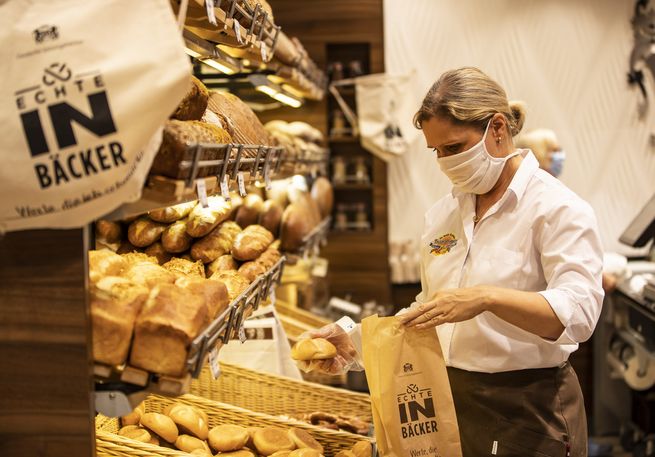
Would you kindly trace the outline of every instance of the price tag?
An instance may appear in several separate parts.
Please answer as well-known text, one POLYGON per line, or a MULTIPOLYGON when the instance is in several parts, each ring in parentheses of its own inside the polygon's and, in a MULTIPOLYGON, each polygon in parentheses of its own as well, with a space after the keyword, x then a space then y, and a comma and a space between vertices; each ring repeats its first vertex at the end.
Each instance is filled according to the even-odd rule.
POLYGON ((243 324, 242 324, 239 329, 238 334, 239 341, 243 344, 247 339, 245 331, 243 324))
POLYGON ((321 278, 325 278, 327 275, 329 263, 327 259, 319 257, 314 258, 314 264, 312 270, 312 276, 321 278))
POLYGON ((223 197, 226 201, 230 201, 230 194, 229 189, 228 178, 226 174, 221 181, 220 185, 222 198, 223 197))
POLYGON ((267 47, 265 43, 263 42, 261 42, 260 50, 261 54, 261 57, 263 62, 267 62, 268 60, 267 51, 267 47))
POLYGON ((209 352, 209 362, 210 370, 214 379, 216 379, 220 376, 221 372, 218 356, 218 351, 219 353, 217 346, 209 352))
POLYGON ((243 40, 241 36, 241 27, 239 22, 237 21, 239 20, 234 19, 233 25, 235 34, 237 39, 237 41, 239 44, 243 44, 243 40))
POLYGON ((265 185, 265 189, 269 192, 272 188, 270 173, 270 167, 266 167, 265 170, 264 177, 265 185))
POLYGON ((247 194, 245 186, 245 181, 244 177, 243 172, 238 172, 237 176, 238 190, 241 197, 246 197, 247 194))
POLYGON ((208 203, 206 184, 205 180, 204 179, 200 179, 196 181, 197 192, 198 198, 202 206, 202 207, 206 208, 209 206, 208 203))
POLYGON ((316 179, 317 175, 317 171, 316 167, 313 167, 311 170, 311 175, 312 179, 316 179))
POLYGON ((212 25, 217 26, 217 22, 214 9, 215 4, 215 0, 205 0, 206 11, 207 13, 207 17, 209 21, 212 25))
POLYGON ((271 289, 269 293, 269 297, 270 305, 275 305, 276 303, 276 297, 275 288, 275 284, 271 286, 271 289))

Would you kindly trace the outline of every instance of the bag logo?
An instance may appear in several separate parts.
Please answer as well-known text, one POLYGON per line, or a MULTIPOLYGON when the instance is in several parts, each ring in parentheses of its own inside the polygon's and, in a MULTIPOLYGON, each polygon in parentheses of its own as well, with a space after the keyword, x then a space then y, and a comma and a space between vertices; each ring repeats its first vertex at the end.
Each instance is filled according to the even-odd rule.
POLYGON ((405 363, 403 367, 404 372, 407 373, 413 372, 413 365, 410 363, 405 363))
POLYGON ((39 27, 32 32, 34 39, 36 43, 41 43, 47 40, 55 40, 59 38, 59 34, 57 26, 52 25, 44 25, 39 27))
POLYGON ((448 233, 436 239, 429 243, 430 250, 430 254, 437 256, 444 255, 448 253, 457 245, 458 241, 453 233, 448 233))
MULTIPOLYGON (((33 165, 41 190, 57 186, 127 164, 121 143, 117 141, 103 142, 81 150, 73 150, 67 149, 78 145, 78 136, 85 131, 101 138, 117 132, 104 82, 100 73, 96 71, 81 74, 76 72, 63 62, 55 62, 44 69, 40 83, 15 92, 15 100, 30 155, 35 161, 33 165)), ((104 192, 111 193, 116 189, 107 188, 104 192)))
POLYGON ((406 392, 397 395, 397 398, 402 437, 409 438, 436 432, 438 431, 435 408, 432 393, 432 389, 428 388, 422 389, 416 384, 409 384, 406 388, 406 392))

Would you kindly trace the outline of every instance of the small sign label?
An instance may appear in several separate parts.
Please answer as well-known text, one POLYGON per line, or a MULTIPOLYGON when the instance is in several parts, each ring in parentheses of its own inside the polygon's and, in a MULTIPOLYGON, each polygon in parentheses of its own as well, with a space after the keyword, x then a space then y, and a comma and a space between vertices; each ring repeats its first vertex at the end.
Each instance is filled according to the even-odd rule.
POLYGON ((218 358, 218 348, 214 347, 209 353, 209 362, 210 370, 214 379, 216 379, 220 376, 221 372, 220 365, 218 358))
POLYGON ((241 27, 239 22, 237 21, 239 20, 234 19, 234 25, 233 23, 234 30, 237 40, 237 41, 239 44, 243 44, 243 40, 241 36, 241 27))
POLYGON ((245 181, 244 177, 243 172, 238 172, 237 176, 238 190, 239 193, 241 197, 246 197, 247 194, 245 186, 245 181))
POLYGON ((206 184, 205 180, 204 179, 200 179, 196 181, 197 185, 197 192, 198 198, 203 208, 207 208, 209 206, 208 203, 206 184))
POLYGON ((261 57, 263 62, 267 62, 268 60, 267 51, 267 47, 265 43, 263 42, 261 42, 260 50, 261 54, 261 57))
POLYGON ((327 259, 319 257, 314 258, 314 264, 312 270, 312 276, 321 278, 325 278, 327 275, 329 263, 327 259))
POLYGON ((223 197, 226 201, 230 201, 229 189, 228 178, 226 174, 221 181, 220 185, 222 198, 223 197))
POLYGON ((264 179, 265 181, 265 189, 269 192, 272 188, 270 173, 270 167, 265 167, 264 179))
POLYGON ((212 25, 217 26, 217 22, 214 9, 215 4, 215 0, 205 0, 206 11, 207 13, 207 17, 209 21, 212 25))
POLYGON ((247 339, 245 330, 243 325, 241 325, 239 329, 238 334, 239 341, 243 344, 247 339))

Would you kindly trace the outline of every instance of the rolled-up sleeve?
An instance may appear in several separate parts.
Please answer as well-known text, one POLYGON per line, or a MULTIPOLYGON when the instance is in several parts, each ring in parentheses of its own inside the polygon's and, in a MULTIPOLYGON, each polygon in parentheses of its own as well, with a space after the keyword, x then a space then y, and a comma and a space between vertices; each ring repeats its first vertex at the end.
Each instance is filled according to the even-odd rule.
POLYGON ((601 312, 604 293, 602 286, 602 272, 603 252, 594 213, 590 206, 585 203, 577 201, 570 204, 564 204, 549 211, 541 227, 539 247, 541 255, 541 263, 548 286, 545 290, 539 292, 548 302, 564 327, 562 334, 555 340, 545 340, 557 344, 570 344, 583 342, 591 337, 601 312))

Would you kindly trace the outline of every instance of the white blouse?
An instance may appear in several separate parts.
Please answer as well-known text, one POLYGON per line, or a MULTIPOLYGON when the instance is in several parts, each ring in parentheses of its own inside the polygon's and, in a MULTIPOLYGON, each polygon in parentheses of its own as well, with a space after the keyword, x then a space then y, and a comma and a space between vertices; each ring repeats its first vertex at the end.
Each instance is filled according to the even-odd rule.
POLYGON ((590 206, 558 180, 539 168, 537 160, 529 150, 522 150, 523 160, 508 189, 500 200, 491 207, 474 228, 475 196, 455 191, 436 202, 426 214, 421 247, 421 269, 422 291, 416 298, 418 303, 427 301, 440 289, 466 287, 485 284, 525 291, 539 292, 546 299, 565 328, 557 340, 551 341, 523 330, 501 319, 490 312, 485 312, 468 321, 441 325, 437 329, 447 365, 467 370, 489 373, 522 369, 561 366, 580 343, 590 338, 600 314, 604 295, 601 285, 602 263, 602 249, 594 213, 590 206))

